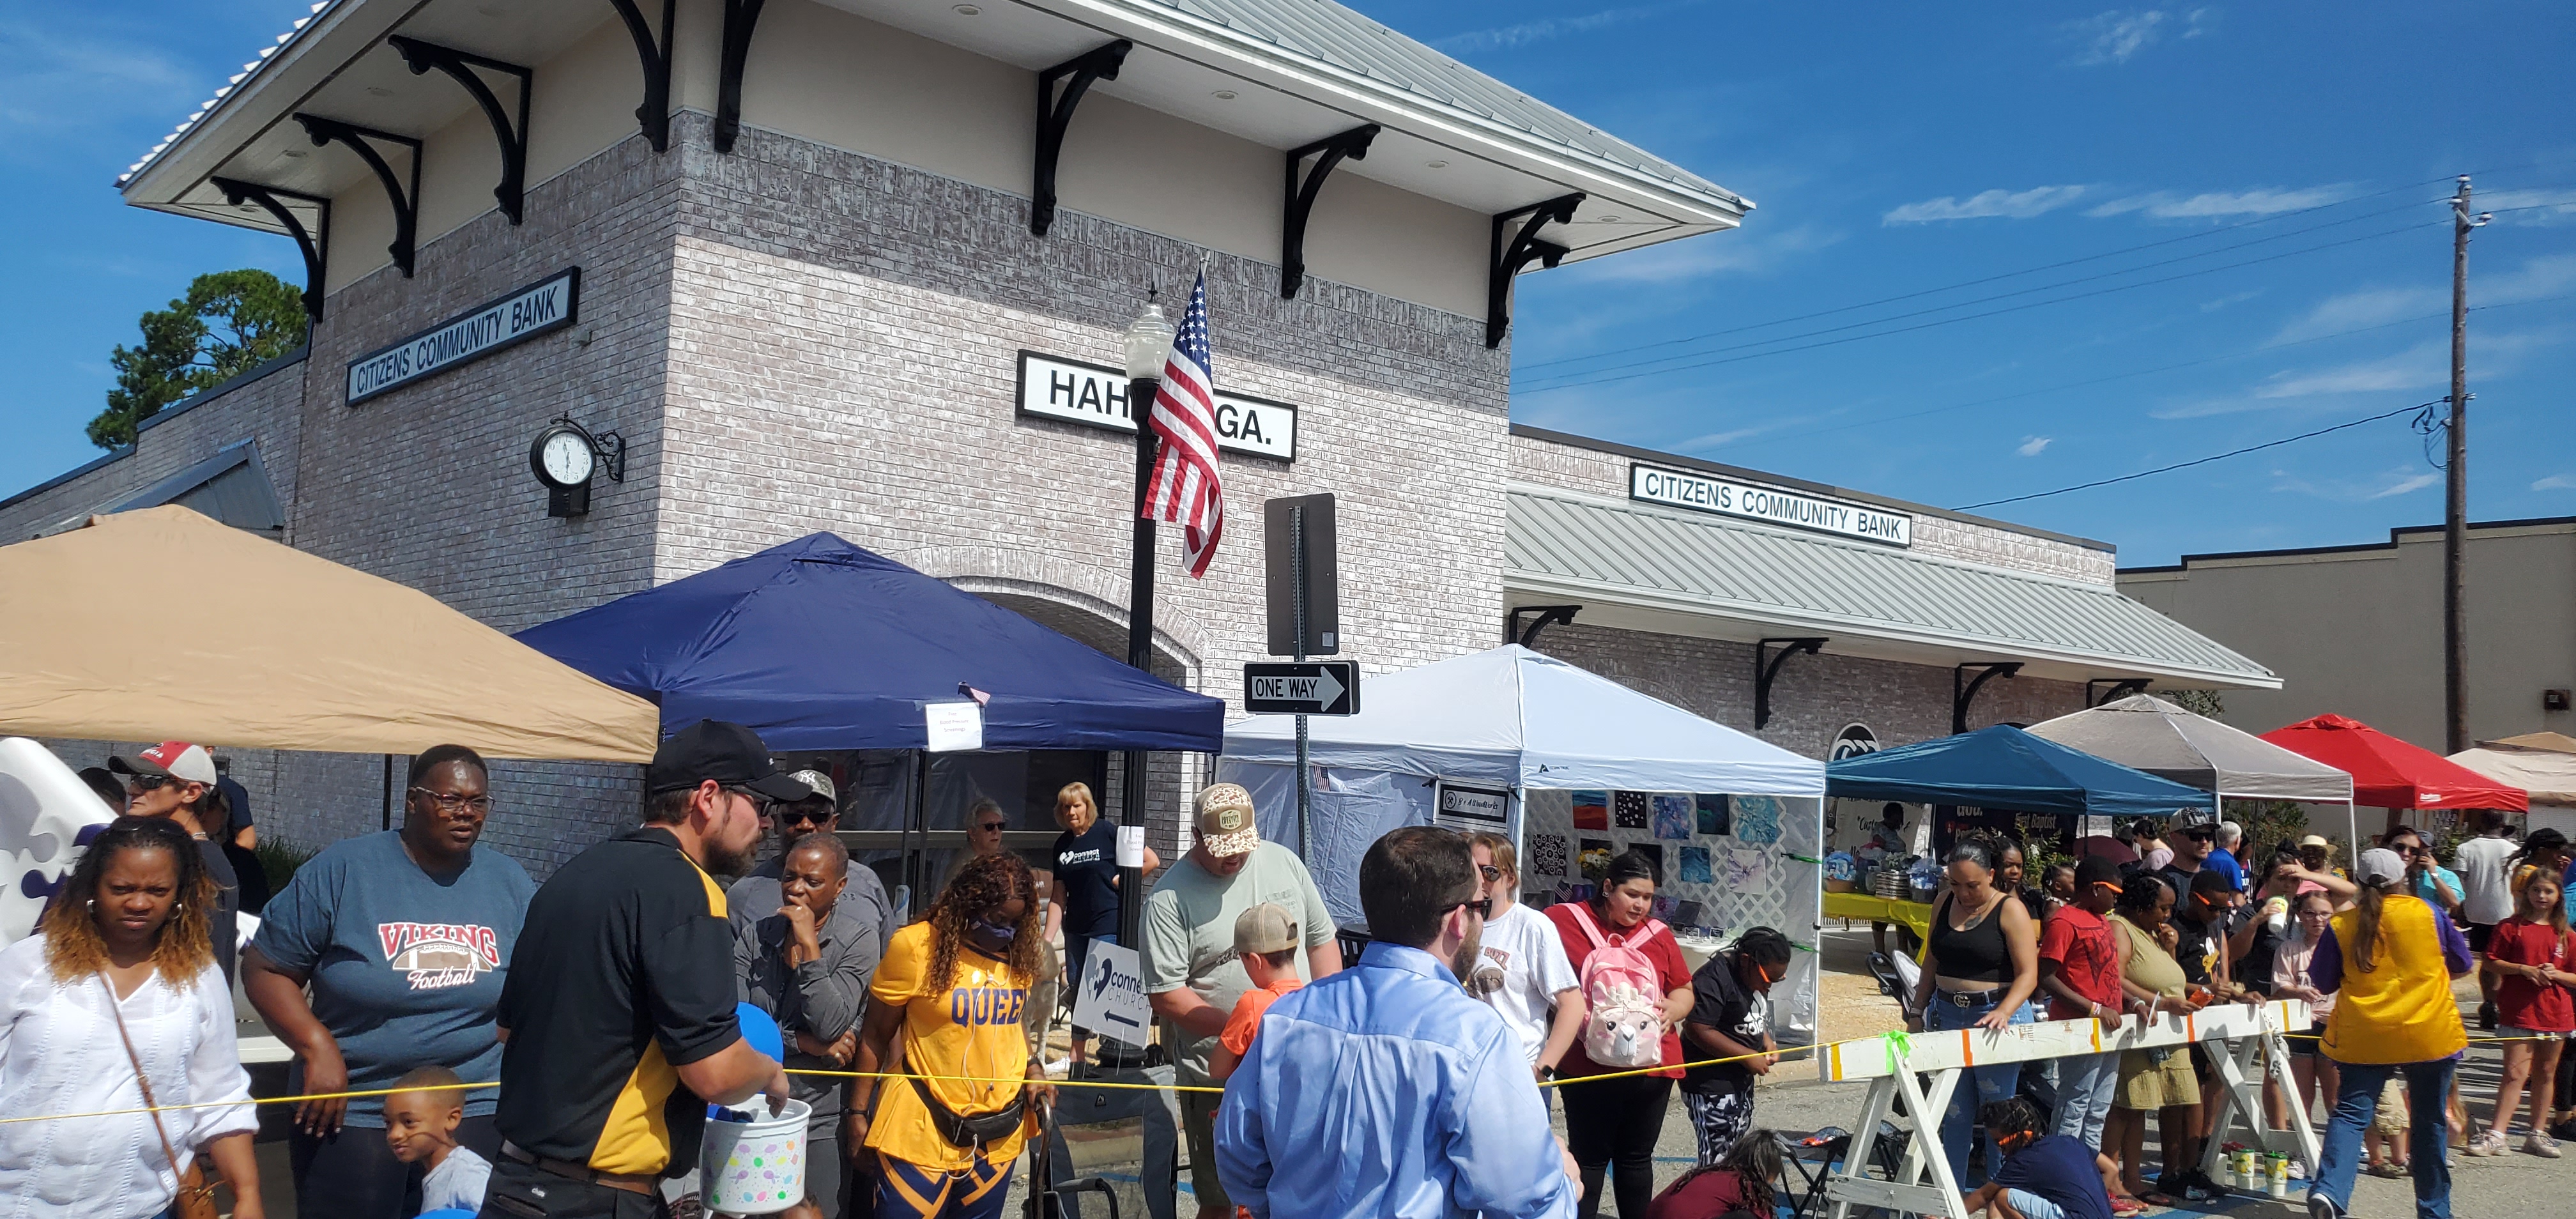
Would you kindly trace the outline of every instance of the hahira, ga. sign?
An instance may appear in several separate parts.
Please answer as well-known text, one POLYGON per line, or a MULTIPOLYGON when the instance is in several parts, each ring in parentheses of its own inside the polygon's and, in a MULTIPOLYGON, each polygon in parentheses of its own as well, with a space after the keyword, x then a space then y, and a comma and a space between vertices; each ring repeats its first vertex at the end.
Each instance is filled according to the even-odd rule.
MULTIPOLYGON (((1023 350, 1019 352, 1017 409, 1020 414, 1131 433, 1136 429, 1128 398, 1128 382, 1120 370, 1023 350)), ((1293 462, 1295 456, 1299 411, 1292 405, 1228 393, 1220 386, 1215 399, 1219 449, 1229 452, 1293 462)))
POLYGON ((1637 463, 1632 465, 1630 497, 1635 500, 1801 528, 1897 547, 1910 547, 1911 516, 1853 502, 1811 496, 1704 474, 1637 463))

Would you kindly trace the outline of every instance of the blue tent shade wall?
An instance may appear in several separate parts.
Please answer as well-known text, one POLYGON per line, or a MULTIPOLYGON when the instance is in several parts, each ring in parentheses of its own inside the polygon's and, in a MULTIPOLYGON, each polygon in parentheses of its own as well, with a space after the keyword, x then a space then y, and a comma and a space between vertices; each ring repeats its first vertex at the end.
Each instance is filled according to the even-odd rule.
POLYGON ((749 724, 773 750, 920 749, 926 744, 923 703, 961 701, 961 683, 987 693, 983 747, 992 750, 1079 749, 1217 752, 1222 746, 1224 703, 1174 686, 1018 614, 827 533, 818 533, 523 631, 516 639, 600 681, 658 703, 665 735, 705 717, 749 724))
POLYGON ((2185 810, 2207 810, 2212 806, 2207 793, 2064 746, 2007 725, 1997 725, 1972 732, 1881 750, 1828 764, 1827 794, 1838 798, 1968 806, 2025 812, 2113 816, 2162 816, 2185 810))

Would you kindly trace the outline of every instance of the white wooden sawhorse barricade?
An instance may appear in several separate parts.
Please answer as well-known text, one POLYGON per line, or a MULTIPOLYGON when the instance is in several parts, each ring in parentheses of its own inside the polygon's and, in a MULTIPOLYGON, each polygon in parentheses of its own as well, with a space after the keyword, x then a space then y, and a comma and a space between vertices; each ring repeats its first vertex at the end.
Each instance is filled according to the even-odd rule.
POLYGON ((2214 1005, 2195 1013, 2161 1013, 2150 1023, 2133 1014, 2113 1033, 2094 1020, 2050 1021, 2009 1027, 2006 1031, 1950 1031, 1910 1034, 1903 1040, 1834 1043, 1817 1056, 1823 1082, 1871 1081, 1850 1149, 1824 1185, 1832 1219, 1850 1219, 1856 1208, 1880 1207, 1900 1213, 1968 1219, 1939 1141, 1940 1121, 1955 1090, 1972 1086, 1966 1068, 2097 1054, 2207 1043, 2221 1098, 2200 1168, 2217 1180, 2222 1144, 2232 1137, 2250 1147, 2289 1154, 2314 1178, 2320 1149, 2304 1105, 2290 1103, 2291 1130, 2269 1131, 2261 1096, 2265 1069, 2287 1097, 2299 1096, 2287 1066, 2286 1031, 2312 1028, 2313 1018, 2305 1000, 2283 1000, 2259 1004, 2214 1005), (1883 1120, 1907 1128, 1906 1148, 1893 1180, 1870 1175, 1877 1132, 1883 1120))

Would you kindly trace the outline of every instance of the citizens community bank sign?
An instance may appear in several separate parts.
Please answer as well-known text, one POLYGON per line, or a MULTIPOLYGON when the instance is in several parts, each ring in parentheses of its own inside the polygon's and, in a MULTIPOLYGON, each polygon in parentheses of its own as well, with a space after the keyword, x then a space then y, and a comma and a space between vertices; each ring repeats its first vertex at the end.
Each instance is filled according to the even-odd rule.
MULTIPOLYGON (((1023 349, 1018 357, 1017 413, 1133 434, 1136 426, 1127 401, 1129 383, 1121 370, 1071 361, 1023 349)), ((1292 405, 1226 393, 1221 388, 1215 397, 1215 419, 1221 451, 1293 462, 1295 456, 1299 410, 1292 405)))
POLYGON ((531 338, 568 326, 577 317, 579 268, 574 267, 410 337, 355 359, 347 367, 347 404, 352 406, 434 373, 479 359, 531 338))
POLYGON ((1850 502, 1813 497, 1692 472, 1633 464, 1630 497, 1635 500, 1813 530, 1898 547, 1910 547, 1911 516, 1850 502))

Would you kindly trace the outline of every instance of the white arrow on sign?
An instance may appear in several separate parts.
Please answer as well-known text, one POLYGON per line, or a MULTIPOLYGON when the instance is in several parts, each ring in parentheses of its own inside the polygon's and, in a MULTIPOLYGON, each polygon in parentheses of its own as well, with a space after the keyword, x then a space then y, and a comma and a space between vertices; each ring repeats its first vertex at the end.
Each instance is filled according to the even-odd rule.
POLYGON ((1331 669, 1327 668, 1319 671, 1312 700, 1319 707, 1330 707, 1338 701, 1344 689, 1334 676, 1331 669))

